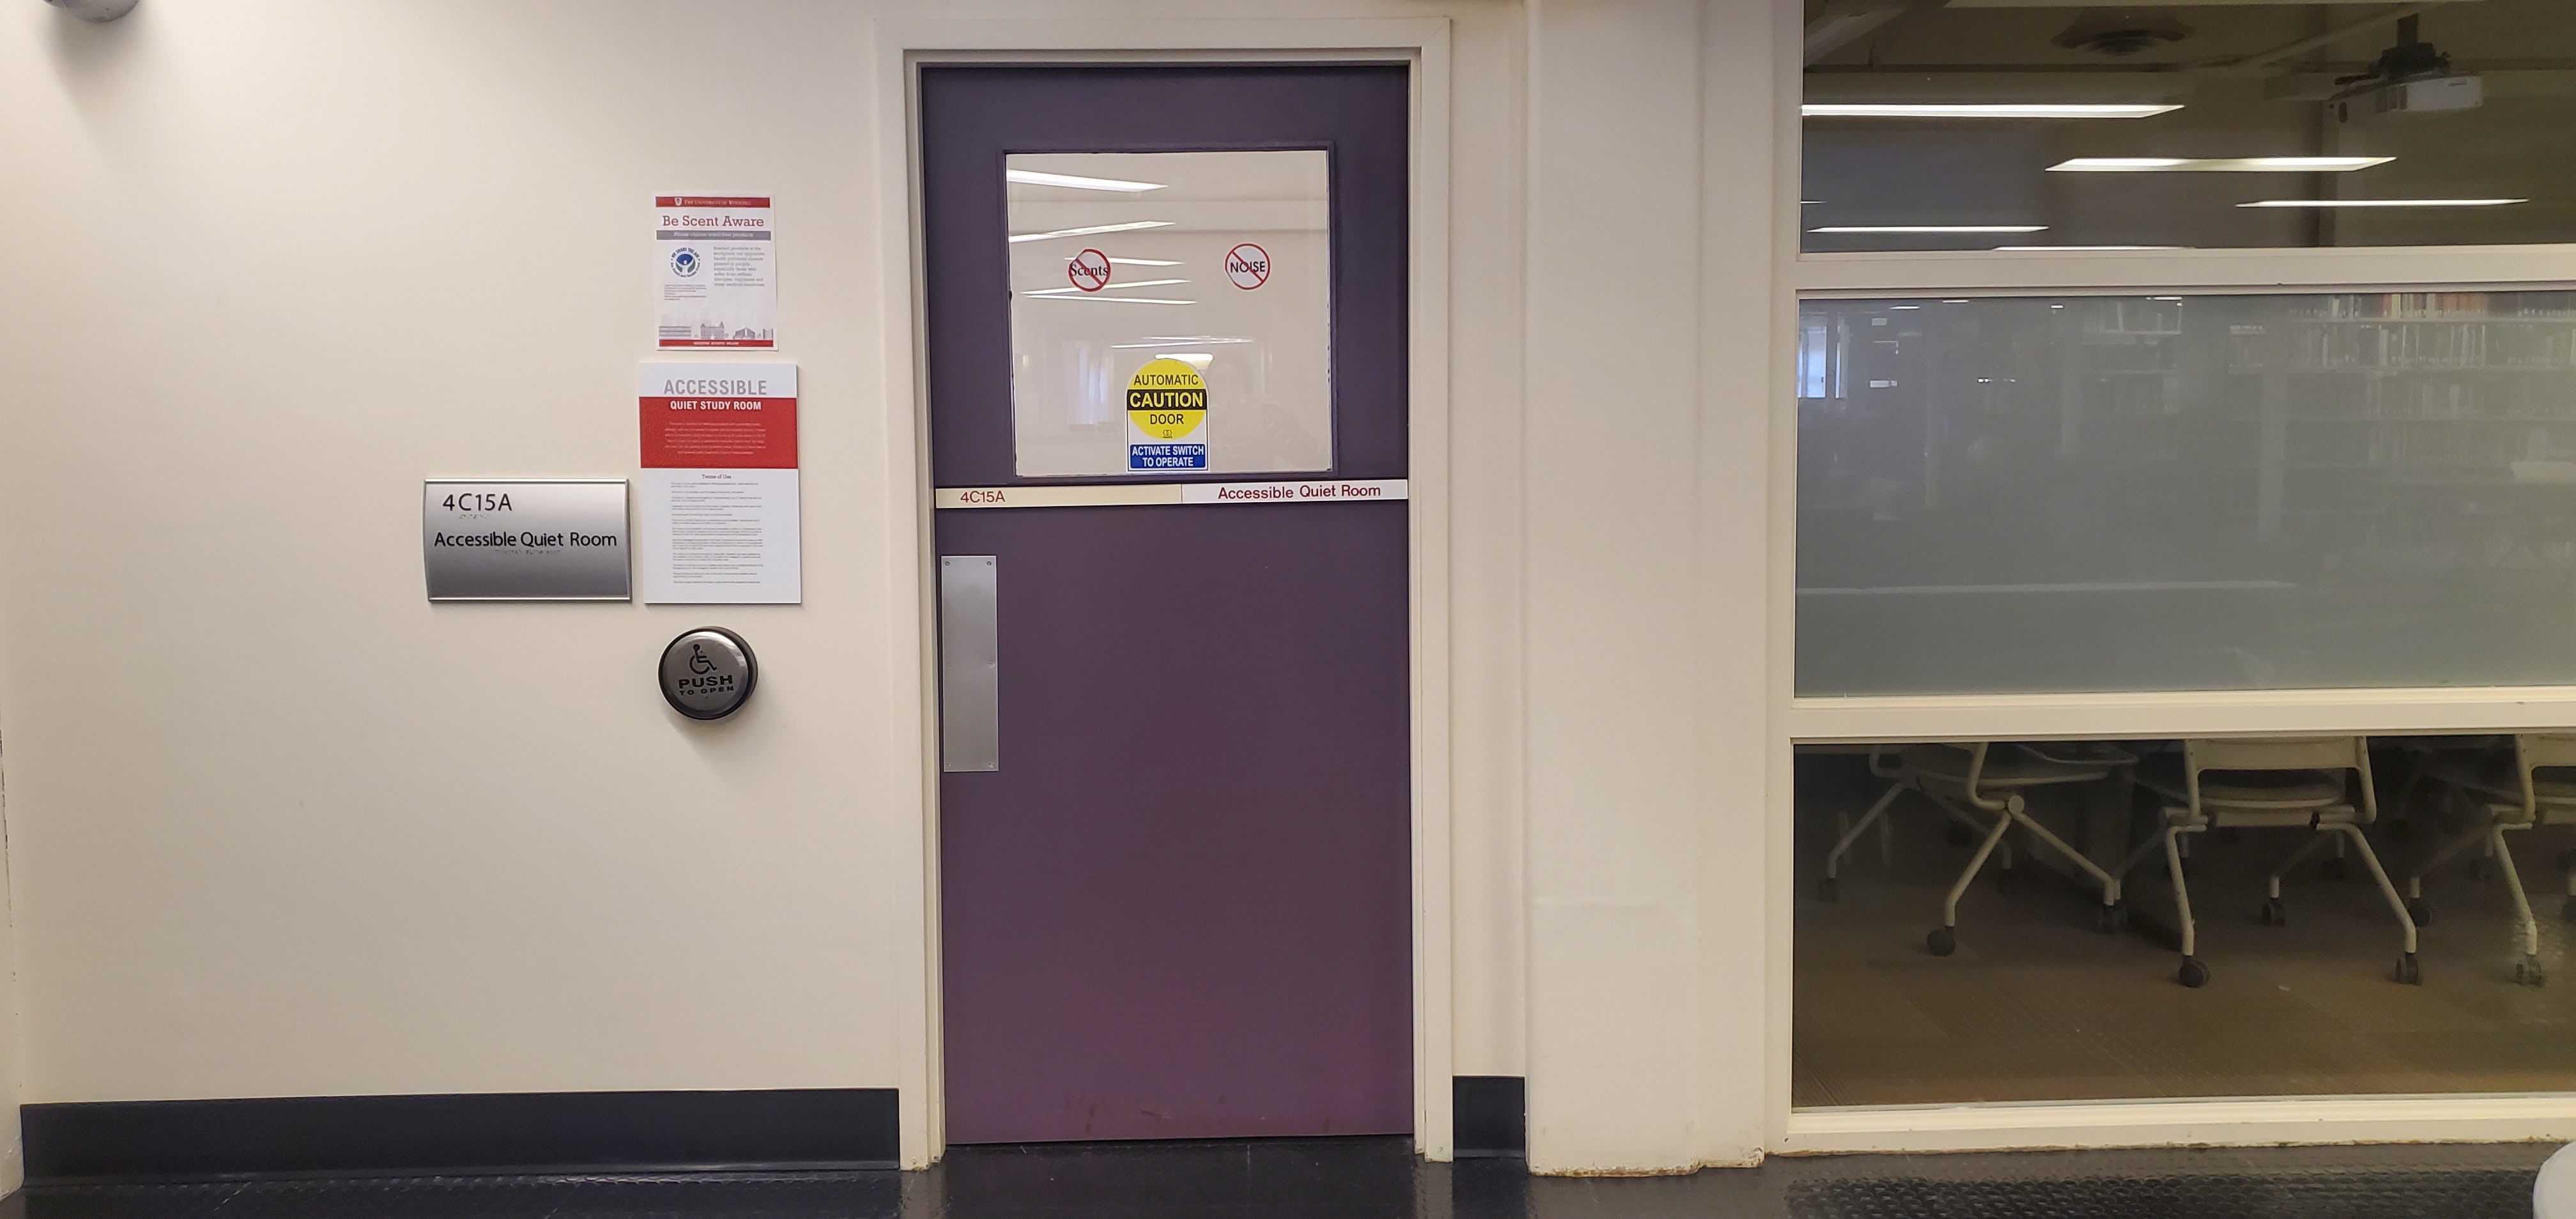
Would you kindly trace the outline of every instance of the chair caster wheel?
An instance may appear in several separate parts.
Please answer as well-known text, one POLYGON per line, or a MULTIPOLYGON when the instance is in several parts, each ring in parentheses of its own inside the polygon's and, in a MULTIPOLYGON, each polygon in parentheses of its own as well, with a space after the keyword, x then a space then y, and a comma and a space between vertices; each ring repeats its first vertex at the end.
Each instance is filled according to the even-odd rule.
POLYGON ((2320 869, 2322 877, 2329 881, 2339 881, 2345 879, 2348 873, 2346 862, 2342 858, 2330 857, 2323 862, 2320 869))
POLYGON ((1936 957, 1948 957, 1956 951, 1956 938, 1953 929, 1945 927, 1935 929, 1926 936, 1927 949, 1936 957))
POLYGON ((2262 905, 2257 919, 2264 926, 2284 926, 2287 922, 2285 905, 2280 898, 2267 898, 2262 905))
POLYGON ((2514 977, 2517 983, 2528 986, 2537 987, 2545 985, 2545 973, 2537 958, 2527 958, 2523 961, 2516 964, 2514 977))
POLYGON ((1949 846, 1956 848, 1964 848, 1973 844, 1975 839, 1964 826, 1954 825, 1948 827, 1945 838, 1949 846))
POLYGON ((1817 893, 1818 900, 1827 903, 1839 902, 1839 886, 1838 879, 1833 877, 1826 877, 1819 882, 1817 893))
POLYGON ((2115 904, 2098 907, 2096 918, 2096 931, 2102 934, 2117 934, 2126 929, 2127 919, 2125 906, 2115 904))
POLYGON ((2178 981, 2187 988, 2200 988, 2209 980, 2209 971, 2205 963, 2196 957, 2184 957, 2178 972, 2178 981))
POLYGON ((2410 985, 2421 985, 2421 977, 2420 966, 2417 954, 2410 952, 2402 955, 2392 974, 2393 980, 2401 984, 2410 985))
POLYGON ((2410 919, 2419 928, 2431 925, 2434 920, 2433 911, 2426 899, 2411 897, 2405 899, 2404 905, 2410 919))

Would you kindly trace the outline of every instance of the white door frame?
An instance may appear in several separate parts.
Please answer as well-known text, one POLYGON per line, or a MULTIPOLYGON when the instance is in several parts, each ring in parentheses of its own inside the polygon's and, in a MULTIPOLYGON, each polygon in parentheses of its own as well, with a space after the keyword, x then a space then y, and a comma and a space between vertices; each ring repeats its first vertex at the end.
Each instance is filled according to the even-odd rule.
POLYGON ((889 671, 900 676, 889 693, 894 762, 884 794, 889 809, 918 811, 903 850, 917 853, 918 869, 897 867, 891 901, 897 966, 892 983, 902 1167, 925 1168, 945 1154, 939 945, 937 697, 931 491, 920 310, 923 289, 919 218, 917 79, 921 65, 954 62, 1295 62, 1399 60, 1412 64, 1409 416, 1415 1146, 1427 1160, 1448 1160, 1452 1150, 1453 1001, 1451 884, 1449 343, 1450 27, 1446 18, 1320 20, 894 20, 874 22, 877 235, 881 266, 888 538, 885 575, 891 604, 915 609, 909 625, 897 609, 889 671))

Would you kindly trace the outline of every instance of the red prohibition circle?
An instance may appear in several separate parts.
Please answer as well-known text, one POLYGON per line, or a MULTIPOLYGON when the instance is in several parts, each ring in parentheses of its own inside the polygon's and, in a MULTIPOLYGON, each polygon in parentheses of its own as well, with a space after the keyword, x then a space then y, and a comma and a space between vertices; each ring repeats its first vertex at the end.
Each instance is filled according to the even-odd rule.
POLYGON ((1097 292, 1109 285, 1112 269, 1109 258, 1099 250, 1086 248, 1068 262, 1067 274, 1072 285, 1083 292, 1097 292))
POLYGON ((1230 281, 1242 290, 1254 290, 1264 285, 1270 273, 1270 261, 1266 250, 1257 243, 1239 243, 1227 252, 1224 262, 1224 269, 1230 281), (1241 257, 1247 250, 1253 255, 1249 258, 1241 257))

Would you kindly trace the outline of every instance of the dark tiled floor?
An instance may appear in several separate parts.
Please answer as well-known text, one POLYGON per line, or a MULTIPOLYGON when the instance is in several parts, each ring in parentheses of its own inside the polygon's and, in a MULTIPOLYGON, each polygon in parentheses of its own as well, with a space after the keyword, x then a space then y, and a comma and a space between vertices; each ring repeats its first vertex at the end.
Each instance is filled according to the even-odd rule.
POLYGON ((960 1148, 931 1172, 601 1177, 463 1177, 111 1187, 32 1187, 1 1208, 7 1219, 1063 1219, 1290 1219, 1641 1219, 1794 1217, 1798 1219, 2470 1219, 2529 1215, 2532 1176, 2552 1148, 2541 1145, 2129 1151, 1776 1159, 1754 1170, 1711 1170, 1678 1179, 1533 1179, 1512 1159, 1416 1165, 1402 1139, 960 1148))

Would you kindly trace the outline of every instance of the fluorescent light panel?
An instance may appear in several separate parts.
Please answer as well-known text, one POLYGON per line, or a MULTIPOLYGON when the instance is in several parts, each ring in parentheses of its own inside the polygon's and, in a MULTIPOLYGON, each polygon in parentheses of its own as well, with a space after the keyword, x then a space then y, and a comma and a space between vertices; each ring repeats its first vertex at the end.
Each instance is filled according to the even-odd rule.
MULTIPOLYGON (((1135 288, 1163 286, 1192 282, 1185 279, 1156 279, 1138 281, 1127 283, 1110 283, 1107 288, 1135 288)), ((1033 290, 1020 294, 1030 296, 1067 295, 1085 291, 1076 287, 1067 286, 1033 290)))
POLYGON ((1164 221, 1139 221, 1116 224, 1073 228, 1043 232, 1015 234, 1008 236, 1009 243, 1016 243, 1117 232, 1123 232, 1172 226, 1178 222, 1164 221))
POLYGON ((1891 225, 1887 226, 1830 226, 1814 228, 1807 231, 1816 234, 2016 234, 2046 231, 2047 225, 1978 225, 1956 226, 1932 225, 1891 225))
POLYGON ((2392 162, 2393 156, 2284 156, 2280 157, 2209 158, 2105 157, 2071 159, 2050 167, 2050 172, 2350 172, 2392 162))
POLYGON ((1167 336, 1162 338, 1143 342, 1110 345, 1112 349, 1168 348, 1179 344, 1206 345, 1251 343, 1253 339, 1236 337, 1190 336, 1167 336))
POLYGON ((2481 207, 2510 205, 2530 202, 2520 198, 2459 198, 2455 199, 2423 198, 2419 199, 2337 199, 2315 200, 2266 200, 2237 204, 2242 208, 2336 208, 2481 207))
POLYGON ((1133 193, 1165 189, 1167 184, 1069 175, 1015 169, 1006 171, 1006 181, 1018 184, 1088 190, 1133 193))
POLYGON ((1806 117, 2043 119, 2050 118, 2146 118, 2182 109, 2181 104, 2157 103, 1813 103, 1802 105, 1801 114, 1806 117))

